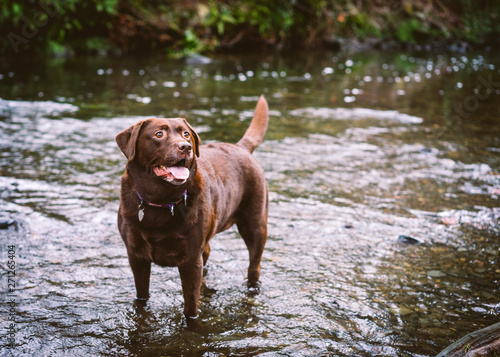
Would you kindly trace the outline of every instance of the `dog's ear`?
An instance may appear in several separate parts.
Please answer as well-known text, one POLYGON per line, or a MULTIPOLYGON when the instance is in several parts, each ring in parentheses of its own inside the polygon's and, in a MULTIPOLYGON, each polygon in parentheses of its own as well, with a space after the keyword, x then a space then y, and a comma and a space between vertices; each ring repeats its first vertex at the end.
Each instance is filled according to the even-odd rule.
POLYGON ((196 132, 188 122, 184 119, 183 119, 185 123, 189 129, 193 138, 194 142, 195 149, 194 151, 197 157, 199 157, 199 148, 201 141, 198 134, 196 132))
POLYGON ((125 155, 130 162, 135 156, 137 140, 139 136, 140 131, 145 121, 140 121, 134 125, 124 130, 117 135, 115 139, 118 146, 125 155))

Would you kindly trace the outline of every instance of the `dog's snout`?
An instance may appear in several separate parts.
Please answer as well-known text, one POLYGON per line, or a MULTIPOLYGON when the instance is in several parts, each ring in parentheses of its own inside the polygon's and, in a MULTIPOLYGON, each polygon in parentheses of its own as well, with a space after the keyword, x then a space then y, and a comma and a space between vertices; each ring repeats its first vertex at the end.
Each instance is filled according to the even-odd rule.
POLYGON ((188 154, 190 153, 192 149, 192 145, 190 143, 186 142, 182 142, 178 143, 178 149, 181 153, 188 154))

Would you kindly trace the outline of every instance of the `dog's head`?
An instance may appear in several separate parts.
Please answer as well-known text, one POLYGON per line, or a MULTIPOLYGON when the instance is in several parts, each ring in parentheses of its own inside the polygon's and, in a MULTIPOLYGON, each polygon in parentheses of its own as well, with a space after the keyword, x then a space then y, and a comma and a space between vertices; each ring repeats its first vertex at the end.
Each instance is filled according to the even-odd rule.
POLYGON ((116 142, 129 161, 134 163, 145 169, 148 173, 174 185, 182 185, 187 181, 190 175, 190 171, 195 163, 195 155, 199 157, 199 150, 200 140, 198 135, 185 119, 179 118, 160 119, 156 118, 141 121, 125 130, 119 133, 116 137, 116 142))

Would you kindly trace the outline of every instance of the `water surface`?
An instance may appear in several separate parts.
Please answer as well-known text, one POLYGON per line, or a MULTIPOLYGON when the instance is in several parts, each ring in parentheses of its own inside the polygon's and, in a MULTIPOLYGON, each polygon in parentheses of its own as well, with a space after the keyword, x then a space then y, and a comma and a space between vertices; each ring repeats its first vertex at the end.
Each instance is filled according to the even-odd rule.
POLYGON ((2 354, 16 356, 48 355, 282 356, 433 356, 462 335, 498 322, 499 306, 500 130, 500 63, 494 55, 370 53, 343 55, 333 53, 319 55, 216 57, 209 65, 161 58, 123 58, 101 57, 60 59, 0 64, 0 200, 2 216, 14 223, 1 231, 2 303, 2 328, 9 326, 8 316, 16 317, 13 348, 2 338, 2 354), (152 267, 151 300, 143 307, 134 304, 134 286, 124 247, 116 227, 120 177, 126 161, 113 140, 117 133, 141 119, 153 116, 187 117, 205 142, 220 141, 236 142, 246 130, 258 97, 263 93, 269 101, 271 120, 266 140, 255 153, 265 170, 270 189, 269 235, 262 268, 262 290, 257 296, 246 289, 247 251, 235 228, 214 238, 201 299, 200 330, 185 329, 180 281, 176 269, 152 267), (15 290, 8 293, 7 269, 12 258, 16 264, 15 290), (397 240, 402 234, 416 239, 420 244, 407 244, 397 240), (15 256, 9 259, 8 246, 15 246, 15 256), (15 300, 14 311, 4 302, 15 300))

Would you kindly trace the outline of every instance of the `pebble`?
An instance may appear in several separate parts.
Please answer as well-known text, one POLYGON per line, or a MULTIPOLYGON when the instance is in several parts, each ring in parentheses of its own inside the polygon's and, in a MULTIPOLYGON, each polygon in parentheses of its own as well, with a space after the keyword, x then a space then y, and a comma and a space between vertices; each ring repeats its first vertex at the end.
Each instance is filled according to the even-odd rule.
POLYGON ((445 277, 446 275, 447 274, 443 272, 438 270, 430 270, 432 271, 428 271, 427 274, 429 276, 435 278, 445 277))

